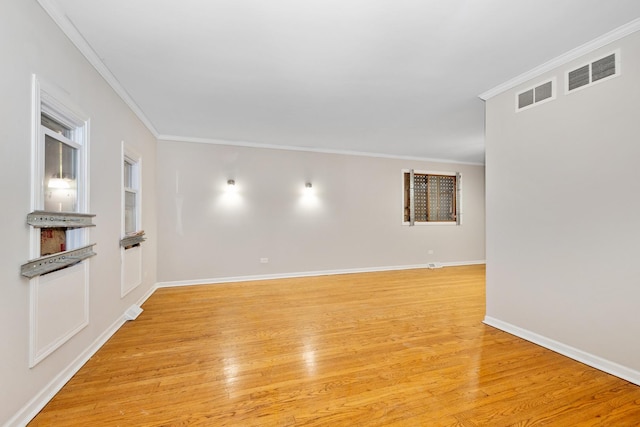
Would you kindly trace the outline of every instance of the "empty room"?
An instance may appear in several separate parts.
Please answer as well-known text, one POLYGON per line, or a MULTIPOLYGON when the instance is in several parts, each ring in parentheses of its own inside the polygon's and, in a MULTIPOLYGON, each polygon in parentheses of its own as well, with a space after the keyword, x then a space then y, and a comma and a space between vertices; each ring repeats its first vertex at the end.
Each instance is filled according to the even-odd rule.
POLYGON ((0 250, 0 426, 560 426, 639 426, 640 417, 640 167, 640 3, 636 0, 233 0, 136 1, 56 0, 3 0, 0 4, 0 94, 4 243, 0 250))

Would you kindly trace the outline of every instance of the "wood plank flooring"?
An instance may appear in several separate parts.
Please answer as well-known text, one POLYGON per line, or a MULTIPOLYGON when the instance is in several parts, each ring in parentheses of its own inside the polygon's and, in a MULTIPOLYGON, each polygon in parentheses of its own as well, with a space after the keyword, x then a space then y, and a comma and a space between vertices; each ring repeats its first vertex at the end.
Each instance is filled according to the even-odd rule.
POLYGON ((640 426, 640 387, 632 384, 480 323, 484 316, 484 266, 426 269, 160 289, 144 304, 140 318, 123 326, 31 422, 31 426, 490 426, 640 426))

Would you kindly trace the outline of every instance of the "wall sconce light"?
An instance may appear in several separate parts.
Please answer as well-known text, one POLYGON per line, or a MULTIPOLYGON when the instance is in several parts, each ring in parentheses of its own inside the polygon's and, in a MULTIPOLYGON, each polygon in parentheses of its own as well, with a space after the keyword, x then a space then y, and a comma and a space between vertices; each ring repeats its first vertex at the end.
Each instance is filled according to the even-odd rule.
POLYGON ((316 190, 310 181, 306 181, 303 189, 299 192, 301 192, 299 201, 304 208, 311 208, 318 204, 318 199, 316 195, 316 190))
POLYGON ((239 190, 234 179, 229 179, 225 182, 228 184, 224 187, 223 191, 226 195, 228 197, 233 198, 237 198, 239 190))

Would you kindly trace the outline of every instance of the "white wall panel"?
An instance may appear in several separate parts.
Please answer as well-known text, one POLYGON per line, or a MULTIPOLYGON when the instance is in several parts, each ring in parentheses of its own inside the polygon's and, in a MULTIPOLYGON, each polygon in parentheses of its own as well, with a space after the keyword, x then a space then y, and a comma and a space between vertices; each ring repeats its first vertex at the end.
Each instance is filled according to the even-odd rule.
POLYGON ((142 249, 141 245, 136 247, 133 247, 126 250, 122 248, 122 271, 121 294, 122 298, 142 283, 142 249))
POLYGON ((31 343, 30 366, 35 365, 71 338, 88 324, 89 316, 88 298, 89 278, 89 261, 85 261, 73 266, 32 279, 30 284, 31 294, 31 343))

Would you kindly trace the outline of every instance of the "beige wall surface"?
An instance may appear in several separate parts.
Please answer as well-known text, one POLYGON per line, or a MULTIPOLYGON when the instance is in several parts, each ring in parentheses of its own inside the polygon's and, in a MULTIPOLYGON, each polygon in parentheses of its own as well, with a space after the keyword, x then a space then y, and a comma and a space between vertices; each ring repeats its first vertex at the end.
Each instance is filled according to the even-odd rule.
POLYGON ((3 286, 0 301, 0 425, 21 424, 49 397, 78 364, 121 321, 126 310, 146 296, 158 281, 183 281, 233 277, 402 267, 436 261, 444 263, 471 263, 484 261, 484 166, 466 165, 175 142, 158 142, 35 1, 9 0, 0 2, 0 50, 5 66, 0 68, 0 114, 3 119, 0 128, 0 172, 5 198, 1 215, 6 243, 0 246, 0 282, 3 286), (90 258, 89 303, 89 325, 35 366, 29 369, 29 280, 20 275, 20 266, 29 259, 30 228, 25 222, 31 203, 32 78, 34 74, 90 117, 89 158, 90 212, 96 215, 89 234, 98 256, 90 258), (402 227, 402 197, 401 170, 405 168, 463 173, 462 226, 402 227), (121 169, 121 141, 142 156, 142 223, 147 239, 143 244, 143 283, 124 297, 120 297, 121 169), (225 193, 226 181, 231 178, 237 181, 238 193, 234 198, 225 193), (301 195, 305 182, 312 182, 315 195, 309 199, 301 195), (268 263, 260 263, 260 258, 270 258, 268 263))
POLYGON ((486 162, 487 190, 487 316, 585 353, 585 357, 618 366, 640 379, 640 313, 637 306, 640 299, 640 196, 640 33, 635 33, 518 87, 487 101, 486 162), (622 75, 565 95, 565 73, 609 53, 619 48, 622 75), (515 93, 552 77, 557 77, 558 93, 556 100, 515 113, 515 93))
POLYGON ((158 281, 165 282, 245 276, 256 276, 424 265, 428 262, 457 263, 484 261, 484 166, 435 163, 419 161, 193 143, 160 141, 158 147, 158 175, 157 179, 159 236, 158 281), (462 226, 436 226, 402 226, 402 168, 436 171, 459 171, 462 175, 462 226), (233 197, 225 193, 227 179, 235 179, 237 192, 233 197), (305 182, 312 182, 315 199, 308 200, 303 195, 305 182), (260 263, 260 258, 268 258, 268 263, 260 263))
POLYGON ((0 215, 3 226, 3 243, 0 247, 0 283, 2 287, 0 305, 0 424, 4 425, 27 406, 32 399, 43 399, 41 393, 120 318, 127 309, 151 289, 156 280, 156 237, 154 180, 155 176, 156 142, 153 136, 83 57, 35 1, 3 0, 0 4, 0 50, 2 61, 0 72, 0 114, 2 121, 0 128, 0 176, 4 198, 0 215), (98 255, 90 259, 89 325, 33 368, 29 368, 29 280, 20 276, 20 266, 29 259, 29 227, 26 223, 26 216, 30 211, 32 74, 55 89, 90 117, 90 212, 96 214, 94 222, 97 226, 88 233, 98 255), (121 144, 123 140, 143 157, 143 225, 149 237, 144 244, 143 283, 124 298, 120 298, 120 268, 121 196, 120 192, 121 144))

